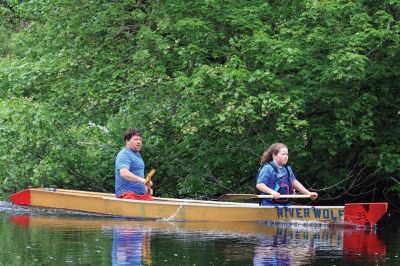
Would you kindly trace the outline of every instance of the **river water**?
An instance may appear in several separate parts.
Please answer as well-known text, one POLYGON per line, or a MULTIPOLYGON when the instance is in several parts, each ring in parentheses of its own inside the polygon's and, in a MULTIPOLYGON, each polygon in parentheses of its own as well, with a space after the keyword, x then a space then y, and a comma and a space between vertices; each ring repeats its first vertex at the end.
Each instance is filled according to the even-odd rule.
POLYGON ((398 219, 390 216, 385 217, 383 225, 379 224, 378 229, 370 231, 328 226, 323 224, 294 223, 290 224, 284 223, 275 224, 235 222, 221 223, 189 222, 167 222, 145 221, 109 217, 57 210, 30 208, 12 205, 8 202, 0 201, 0 265, 219 265, 371 265, 400 265, 400 232, 398 219))

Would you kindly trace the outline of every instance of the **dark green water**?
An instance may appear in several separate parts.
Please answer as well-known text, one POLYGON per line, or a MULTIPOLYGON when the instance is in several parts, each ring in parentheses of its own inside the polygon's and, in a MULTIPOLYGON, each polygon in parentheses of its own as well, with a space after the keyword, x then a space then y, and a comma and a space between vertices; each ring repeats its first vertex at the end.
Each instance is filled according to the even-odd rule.
POLYGON ((26 208, 12 205, 7 202, 0 202, 0 265, 400 265, 400 233, 398 219, 386 217, 384 226, 380 225, 374 233, 368 231, 302 224, 215 223, 177 223, 127 220, 62 211, 26 208))

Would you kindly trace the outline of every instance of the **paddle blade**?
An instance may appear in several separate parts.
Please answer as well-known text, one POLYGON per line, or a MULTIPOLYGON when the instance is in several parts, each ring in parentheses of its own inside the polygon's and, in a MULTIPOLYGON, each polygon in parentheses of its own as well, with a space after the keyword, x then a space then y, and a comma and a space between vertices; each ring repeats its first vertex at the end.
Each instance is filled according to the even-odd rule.
POLYGON ((367 226, 367 227, 375 225, 378 221, 387 211, 388 207, 388 203, 353 203, 349 204, 345 204, 344 213, 344 222, 348 222, 354 224, 363 226, 367 226))
POLYGON ((155 169, 151 169, 149 173, 147 175, 145 179, 145 183, 148 183, 150 181, 152 177, 155 173, 155 169))
POLYGON ((30 193, 29 189, 27 189, 13 194, 9 197, 11 201, 15 204, 22 205, 29 205, 31 204, 30 197, 30 193))

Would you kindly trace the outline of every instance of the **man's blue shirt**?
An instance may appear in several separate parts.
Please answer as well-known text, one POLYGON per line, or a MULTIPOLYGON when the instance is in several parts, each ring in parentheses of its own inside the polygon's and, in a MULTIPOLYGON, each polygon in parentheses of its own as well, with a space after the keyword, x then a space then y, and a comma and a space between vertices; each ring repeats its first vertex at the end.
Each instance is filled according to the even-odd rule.
POLYGON ((142 182, 134 181, 129 181, 122 177, 119 170, 123 168, 127 168, 131 172, 136 175, 144 178, 144 171, 145 165, 143 160, 139 152, 131 150, 131 149, 124 147, 118 154, 116 158, 115 165, 115 192, 116 196, 119 196, 125 192, 134 192, 139 195, 143 195, 146 191, 145 186, 142 182))

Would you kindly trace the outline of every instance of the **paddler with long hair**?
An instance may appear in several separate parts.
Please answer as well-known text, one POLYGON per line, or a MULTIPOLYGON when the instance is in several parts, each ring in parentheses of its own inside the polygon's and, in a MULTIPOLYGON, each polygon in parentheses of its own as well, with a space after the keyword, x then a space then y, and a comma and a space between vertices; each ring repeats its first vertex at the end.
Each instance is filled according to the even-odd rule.
POLYGON ((286 198, 281 198, 281 195, 285 195, 294 194, 295 190, 296 190, 302 194, 309 195, 312 200, 316 199, 319 195, 315 192, 311 192, 302 185, 296 178, 291 168, 287 163, 288 159, 288 149, 286 145, 281 143, 274 143, 265 150, 260 159, 261 165, 257 175, 257 183, 256 188, 265 195, 272 195, 274 199, 261 199, 260 205, 266 206, 270 205, 274 206, 278 205, 282 206, 286 206, 290 205, 290 201, 286 198))

